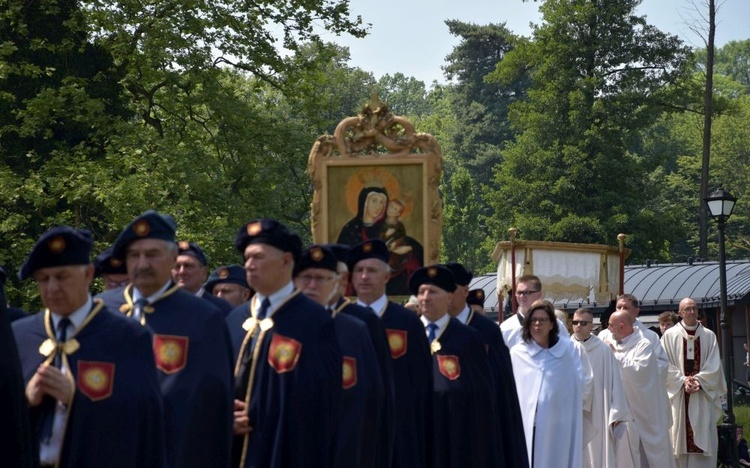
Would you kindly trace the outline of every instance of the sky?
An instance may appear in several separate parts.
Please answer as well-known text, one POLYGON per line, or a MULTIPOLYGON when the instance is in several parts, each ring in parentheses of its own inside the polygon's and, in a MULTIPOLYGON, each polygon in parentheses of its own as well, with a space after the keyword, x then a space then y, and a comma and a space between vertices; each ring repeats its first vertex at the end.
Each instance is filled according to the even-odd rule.
MULTIPOLYGON (((371 24, 370 33, 365 39, 357 39, 350 36, 328 36, 325 40, 349 47, 351 54, 350 65, 372 72, 377 77, 398 72, 422 80, 429 88, 434 79, 442 83, 446 81, 441 68, 447 55, 458 42, 458 38, 450 35, 444 21, 449 18, 477 24, 504 23, 514 34, 530 36, 530 23, 540 24, 539 2, 516 0, 350 0, 351 15, 361 15, 364 21, 371 24)), ((688 27, 687 22, 707 15, 706 0, 644 0, 636 11, 647 18, 649 23, 664 31, 677 35, 691 47, 704 47, 703 40, 688 27)), ((720 46, 731 40, 742 40, 750 38, 750 0, 719 0, 720 7, 717 17, 716 46, 720 46)))

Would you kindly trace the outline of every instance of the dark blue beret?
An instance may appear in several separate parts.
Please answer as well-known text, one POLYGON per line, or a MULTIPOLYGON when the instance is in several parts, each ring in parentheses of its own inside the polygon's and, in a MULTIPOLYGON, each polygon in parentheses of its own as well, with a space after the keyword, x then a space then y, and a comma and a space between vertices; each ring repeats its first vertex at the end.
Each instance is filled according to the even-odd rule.
POLYGON ((304 250, 301 254, 299 260, 296 265, 294 275, 296 276, 305 270, 311 268, 315 268, 326 269, 337 273, 337 264, 338 262, 332 250, 326 246, 320 245, 312 245, 304 250))
POLYGON ((33 272, 41 268, 65 266, 70 265, 85 265, 90 263, 90 256, 93 245, 91 234, 88 230, 79 230, 66 226, 59 226, 51 229, 43 234, 36 242, 28 256, 18 272, 18 279, 23 280, 31 276, 33 272))
POLYGON ((300 237, 291 231, 282 224, 275 220, 271 219, 255 219, 240 228, 235 240, 235 248, 244 256, 245 247, 251 244, 260 243, 270 245, 283 251, 292 253, 295 262, 297 262, 302 249, 302 243, 300 237))
POLYGON ((95 257, 94 262, 97 277, 106 274, 126 274, 127 270, 125 262, 120 259, 113 256, 113 246, 110 246, 95 257))
POLYGON ((353 246, 349 252, 347 263, 349 270, 352 271, 355 265, 359 262, 366 259, 375 258, 387 263, 389 260, 389 253, 386 245, 381 239, 371 239, 353 246))
POLYGON ((465 268, 462 264, 453 262, 444 264, 444 266, 450 270, 454 275, 456 284, 462 286, 468 286, 471 281, 473 277, 473 273, 465 268))
POLYGON ((329 244, 324 245, 332 251, 338 262, 347 263, 349 255, 351 248, 349 245, 338 243, 333 243, 329 244))
POLYGON ((466 303, 470 305, 478 305, 484 307, 485 294, 483 289, 473 289, 468 292, 466 303))
POLYGON ((232 265, 224 266, 218 268, 210 274, 204 286, 206 291, 211 292, 214 286, 221 283, 231 283, 239 285, 249 289, 249 286, 246 279, 246 272, 243 266, 235 264, 232 265))
POLYGON ((168 215, 163 215, 153 210, 148 210, 137 217, 119 234, 113 246, 113 255, 118 258, 123 259, 127 246, 134 241, 142 239, 158 239, 173 242, 175 242, 176 223, 172 217, 168 215))
POLYGON ((206 257, 204 253, 198 244, 190 242, 184 241, 179 241, 178 244, 178 255, 187 255, 193 257, 201 263, 201 265, 206 266, 208 262, 206 257))
POLYGON ((418 294, 419 287, 424 284, 430 284, 438 287, 448 292, 454 292, 456 288, 456 282, 452 272, 444 266, 440 265, 430 265, 432 266, 421 267, 414 271, 409 280, 409 288, 414 295, 418 294))

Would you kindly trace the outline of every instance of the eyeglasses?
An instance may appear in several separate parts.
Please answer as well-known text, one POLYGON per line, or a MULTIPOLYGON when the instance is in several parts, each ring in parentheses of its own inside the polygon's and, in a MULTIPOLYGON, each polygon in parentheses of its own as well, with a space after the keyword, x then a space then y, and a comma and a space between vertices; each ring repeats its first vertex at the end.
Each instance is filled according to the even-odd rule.
POLYGON ((534 317, 530 318, 530 320, 531 323, 544 323, 549 322, 549 318, 545 317, 534 317))
POLYGON ((328 282, 334 279, 334 276, 325 277, 327 276, 309 275, 301 275, 296 278, 306 284, 308 284, 314 281, 319 284, 323 284, 328 282))
POLYGON ((516 294, 518 296, 529 296, 532 294, 538 293, 540 291, 538 290, 527 290, 523 291, 516 291, 515 295, 516 294))
POLYGON ((572 325, 578 325, 585 326, 591 323, 591 321, 579 320, 574 320, 570 323, 572 323, 572 325))
POLYGON ((698 308, 693 306, 688 306, 681 309, 679 310, 682 311, 692 311, 697 312, 698 310, 698 308))

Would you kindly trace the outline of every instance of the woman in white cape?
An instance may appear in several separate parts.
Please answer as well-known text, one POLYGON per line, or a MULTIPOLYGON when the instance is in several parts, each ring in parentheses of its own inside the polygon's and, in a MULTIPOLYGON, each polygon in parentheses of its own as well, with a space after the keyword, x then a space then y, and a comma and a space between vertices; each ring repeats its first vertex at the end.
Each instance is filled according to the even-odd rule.
POLYGON ((582 464, 583 432, 583 376, 577 353, 571 340, 560 336, 553 305, 547 301, 539 300, 532 304, 522 325, 522 340, 510 350, 521 411, 530 466, 534 468, 580 468, 582 464))

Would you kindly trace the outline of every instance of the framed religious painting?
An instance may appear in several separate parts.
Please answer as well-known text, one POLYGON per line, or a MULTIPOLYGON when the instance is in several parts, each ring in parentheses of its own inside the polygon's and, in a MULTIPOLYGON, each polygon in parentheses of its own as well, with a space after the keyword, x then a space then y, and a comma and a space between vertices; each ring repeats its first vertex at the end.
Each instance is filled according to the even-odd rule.
POLYGON ((366 240, 379 238, 388 246, 391 274, 386 293, 392 296, 409 296, 408 277, 420 266, 438 263, 442 217, 442 204, 437 190, 442 172, 442 158, 438 144, 432 135, 415 132, 412 124, 405 119, 391 114, 385 105, 375 100, 366 104, 359 116, 345 119, 337 126, 333 136, 327 135, 318 138, 310 154, 308 170, 314 185, 314 193, 311 216, 314 242, 355 245, 366 240))

